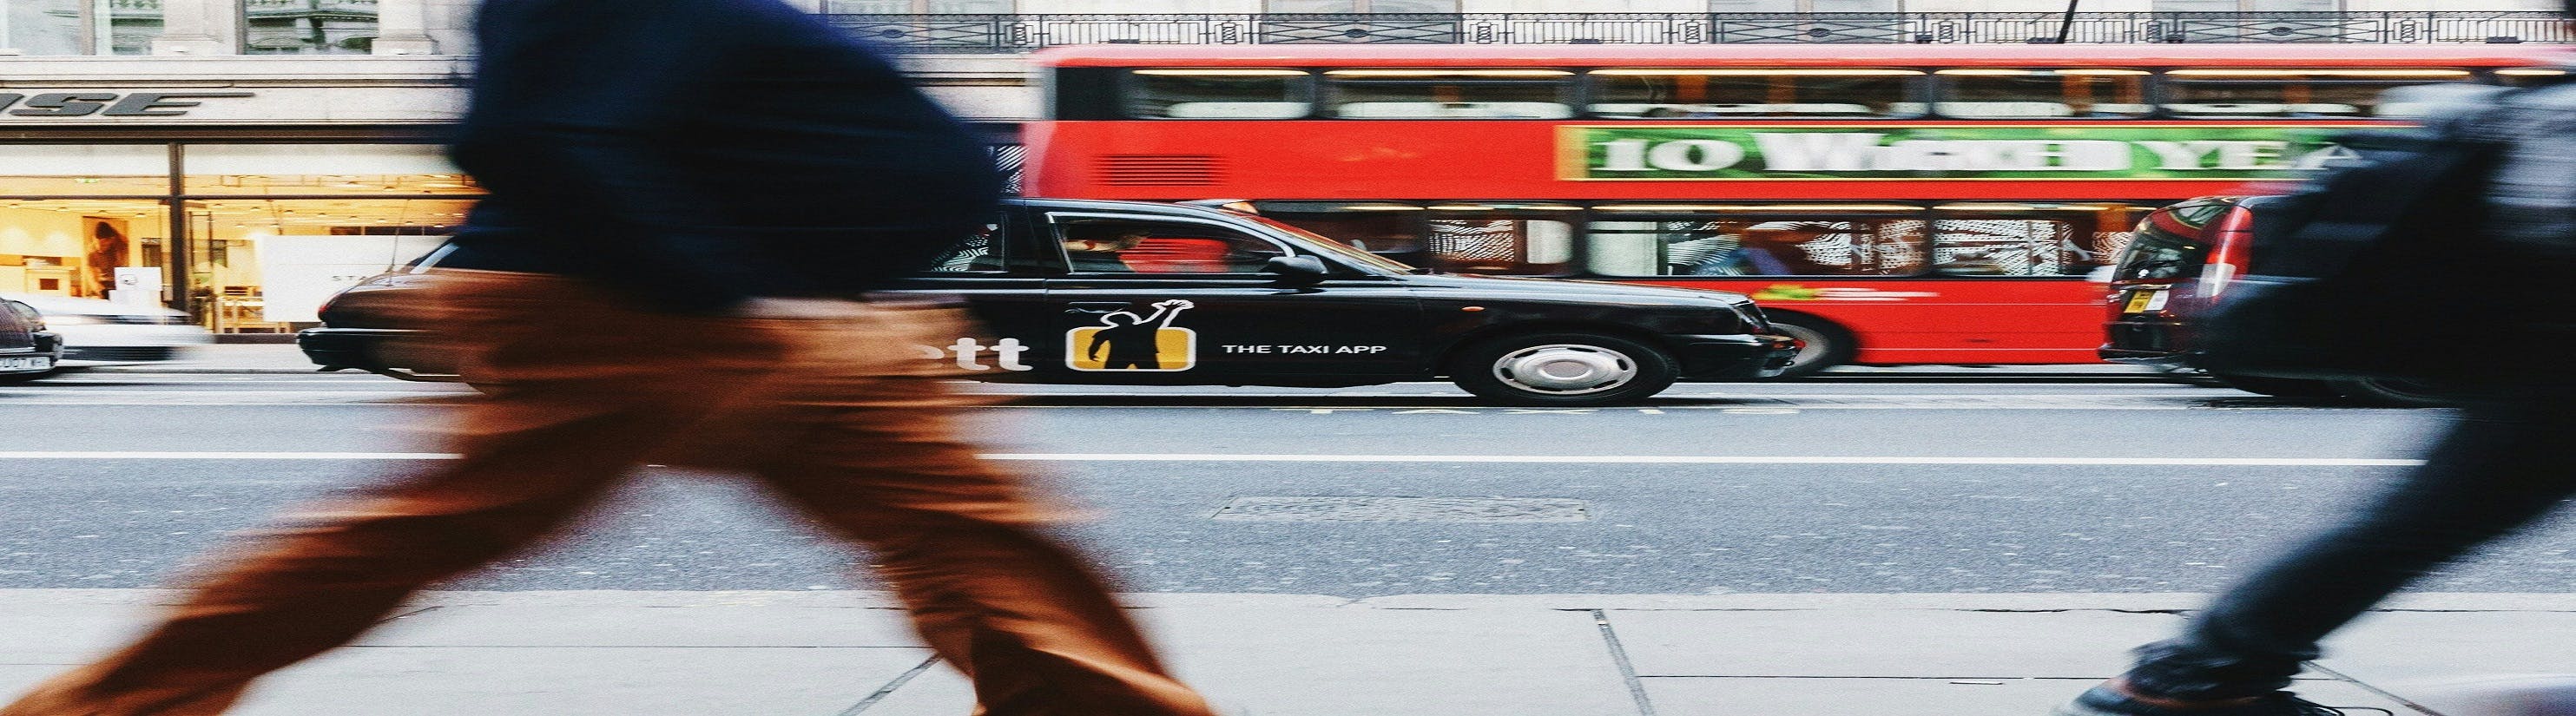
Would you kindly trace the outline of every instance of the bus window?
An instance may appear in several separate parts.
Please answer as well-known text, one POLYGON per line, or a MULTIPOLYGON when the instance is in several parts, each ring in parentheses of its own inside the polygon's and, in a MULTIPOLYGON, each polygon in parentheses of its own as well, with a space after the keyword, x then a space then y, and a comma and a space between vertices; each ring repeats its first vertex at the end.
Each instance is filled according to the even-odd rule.
POLYGON ((2407 108, 2393 106, 2384 114, 2378 106, 2380 92, 2399 86, 2470 80, 2472 72, 2455 69, 2351 69, 2329 70, 2280 69, 2179 69, 2166 72, 2163 110, 2183 118, 2358 117, 2404 116, 2407 108))
POLYGON ((1661 206, 1599 206, 1601 213, 1588 227, 1588 267, 1595 273, 1612 276, 1891 276, 1919 274, 1924 264, 1924 227, 1919 208, 1906 206, 1817 206, 1809 213, 1799 207, 1661 206), (1854 214, 1854 210, 1884 212, 1880 215, 1854 214))
POLYGON ((2070 117, 2109 118, 2146 116, 2152 109, 2145 98, 2146 71, 2121 69, 1952 69, 1937 72, 1940 81, 1938 99, 1933 108, 1936 113, 1948 117, 1980 119, 2016 119, 2070 117))
POLYGON ((1329 88, 1327 115, 1347 119, 1556 119, 1574 115, 1568 99, 1570 71, 1539 69, 1423 69, 1419 70, 1391 69, 1383 70, 1334 70, 1326 72, 1329 88))
POLYGON ((1605 69, 1589 72, 1591 113, 1599 117, 1648 119, 1689 118, 1790 117, 1854 118, 1915 116, 1921 114, 1920 103, 1909 102, 1909 85, 1923 72, 1912 70, 1848 69, 1605 69))
POLYGON ((1402 262, 1411 263, 1423 247, 1423 238, 1428 230, 1422 221, 1423 207, 1409 204, 1378 202, 1259 201, 1252 204, 1259 215, 1326 237, 1353 248, 1377 254, 1402 262))
POLYGON ((2132 238, 2136 216, 2148 208, 2121 204, 1958 204, 1936 207, 1933 228, 1933 265, 1942 274, 1992 276, 2081 276, 2112 262, 2132 238))
POLYGON ((1422 248, 1407 263, 1443 271, 1529 275, 1563 274, 1572 269, 1574 224, 1542 213, 1573 212, 1580 208, 1568 205, 1496 205, 1450 204, 1430 206, 1422 248))
POLYGON ((1127 109, 1128 116, 1151 118, 1206 119, 1298 119, 1309 115, 1312 94, 1310 74, 1296 69, 1214 69, 1139 69, 1132 72, 1127 109))

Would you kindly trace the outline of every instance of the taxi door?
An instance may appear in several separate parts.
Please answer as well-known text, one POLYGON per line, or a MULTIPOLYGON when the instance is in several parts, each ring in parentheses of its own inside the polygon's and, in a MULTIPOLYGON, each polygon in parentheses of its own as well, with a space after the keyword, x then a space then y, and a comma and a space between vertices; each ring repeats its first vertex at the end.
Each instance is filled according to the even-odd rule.
POLYGON ((950 362, 978 380, 1059 380, 1064 372, 1041 358, 1061 352, 1052 315, 1043 297, 1049 266, 1036 258, 1040 249, 1053 250, 1029 239, 1016 211, 1004 211, 975 236, 966 237, 924 272, 900 280, 886 293, 900 297, 909 293, 925 299, 962 301, 979 322, 966 335, 941 337, 938 345, 900 347, 923 359, 950 362))
POLYGON ((1396 278, 1358 272, 1319 256, 1333 272, 1325 277, 1293 278, 1268 271, 1270 258, 1314 254, 1293 248, 1290 243, 1215 220, 1111 211, 1034 209, 1031 218, 1062 270, 1047 283, 1046 301, 1055 311, 1057 352, 1041 358, 1083 375, 1083 382, 1131 383, 1366 384, 1417 374, 1424 360, 1424 326, 1418 301, 1396 278))

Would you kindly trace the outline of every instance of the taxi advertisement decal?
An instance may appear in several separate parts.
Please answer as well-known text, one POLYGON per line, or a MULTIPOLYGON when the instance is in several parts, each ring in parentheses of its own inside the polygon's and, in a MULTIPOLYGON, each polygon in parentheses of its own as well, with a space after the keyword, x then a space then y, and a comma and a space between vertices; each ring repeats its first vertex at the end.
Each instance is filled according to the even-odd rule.
POLYGON ((1193 302, 1186 300, 1166 300, 1152 304, 1153 311, 1145 316, 1123 309, 1100 317, 1102 325, 1075 328, 1067 333, 1067 365, 1074 370, 1119 372, 1130 371, 1175 372, 1195 368, 1197 334, 1193 329, 1171 327, 1182 312, 1195 307, 1193 302))

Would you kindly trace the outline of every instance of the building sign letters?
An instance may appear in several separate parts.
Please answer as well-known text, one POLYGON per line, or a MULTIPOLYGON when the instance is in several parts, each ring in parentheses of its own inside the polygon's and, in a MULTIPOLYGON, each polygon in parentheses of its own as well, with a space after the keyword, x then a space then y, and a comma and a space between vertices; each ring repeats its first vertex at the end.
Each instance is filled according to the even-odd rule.
POLYGON ((1776 126, 1565 126, 1559 128, 1559 177, 1570 180, 1913 179, 2142 179, 2241 180, 2290 178, 2356 155, 2325 140, 2337 127, 2224 126, 1934 127, 1776 126))
POLYGON ((186 115, 189 109, 202 105, 201 99, 254 97, 256 93, 242 92, 63 92, 31 94, 0 92, 0 111, 12 116, 29 117, 169 117, 186 115))

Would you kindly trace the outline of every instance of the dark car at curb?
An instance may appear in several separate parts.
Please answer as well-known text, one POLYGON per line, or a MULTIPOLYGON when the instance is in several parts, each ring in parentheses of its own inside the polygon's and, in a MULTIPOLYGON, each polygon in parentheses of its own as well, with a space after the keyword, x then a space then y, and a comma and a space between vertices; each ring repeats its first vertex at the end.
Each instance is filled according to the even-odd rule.
MULTIPOLYGON (((2106 361, 2195 370, 2194 319, 2214 306, 2233 278, 2259 272, 2256 237, 2277 234, 2271 223, 2283 220, 2284 196, 2213 196, 2187 200, 2155 210, 2141 221, 2130 244, 2123 249, 2113 270, 2108 305, 2107 340, 2098 353, 2106 361)), ((2210 373, 2210 377, 2233 388, 2266 395, 2402 407, 2432 407, 2452 404, 2455 400, 2438 387, 2410 381, 2383 379, 2324 380, 2210 373)))
MULTIPOLYGON (((1520 405, 1586 406, 1630 403, 1652 396, 1678 380, 1738 380, 1777 376, 1798 345, 1775 331, 1748 297, 1731 293, 1605 283, 1425 273, 1269 219, 1209 207, 1131 202, 1021 199, 1008 202, 986 231, 955 246, 933 270, 908 278, 886 294, 947 297, 968 306, 982 323, 981 332, 944 345, 903 347, 926 360, 951 361, 979 380, 1102 385, 1240 385, 1342 387, 1445 378, 1486 399, 1520 405)), ((367 280, 335 298, 320 313, 325 326, 298 335, 305 353, 326 369, 360 369, 420 380, 456 370, 435 347, 419 347, 402 321, 423 282, 435 280, 438 252, 409 267, 367 280)))
POLYGON ((61 358, 64 347, 58 335, 48 330, 37 310, 22 302, 0 299, 0 383, 30 380, 53 373, 61 358))

